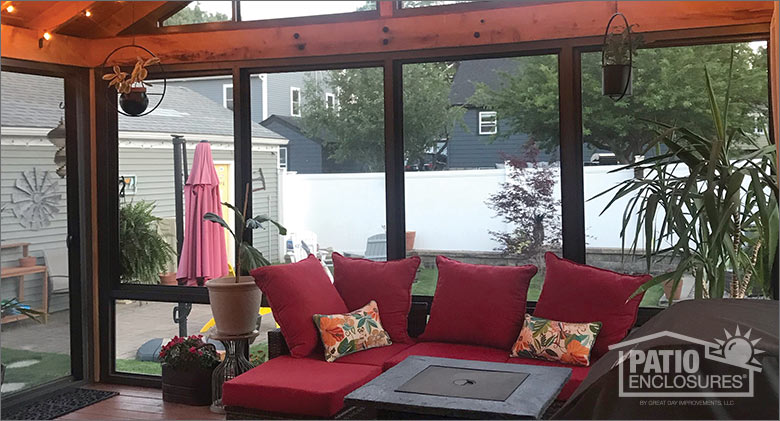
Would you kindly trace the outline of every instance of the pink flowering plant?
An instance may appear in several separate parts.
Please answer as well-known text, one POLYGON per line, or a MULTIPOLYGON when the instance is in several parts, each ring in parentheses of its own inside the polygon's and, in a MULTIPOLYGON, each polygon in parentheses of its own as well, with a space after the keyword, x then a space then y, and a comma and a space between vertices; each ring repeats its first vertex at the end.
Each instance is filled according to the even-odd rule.
POLYGON ((219 359, 214 345, 205 343, 202 335, 193 335, 186 338, 176 336, 164 346, 162 348, 159 355, 161 362, 170 366, 175 369, 200 367, 209 369, 214 367, 219 364, 219 359))

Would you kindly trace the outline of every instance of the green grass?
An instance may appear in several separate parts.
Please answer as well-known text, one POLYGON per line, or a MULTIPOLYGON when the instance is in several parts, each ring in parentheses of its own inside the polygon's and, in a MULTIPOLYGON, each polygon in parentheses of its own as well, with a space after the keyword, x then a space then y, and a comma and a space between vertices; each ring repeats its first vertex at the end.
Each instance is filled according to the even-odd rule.
POLYGON ((0 351, 3 364, 7 366, 15 362, 26 360, 37 360, 39 362, 30 366, 16 368, 6 367, 4 383, 25 383, 25 389, 45 383, 67 376, 71 374, 71 362, 68 354, 29 351, 7 348, 1 348, 0 351))
MULTIPOLYGON (((150 375, 157 376, 161 376, 161 365, 159 362, 145 361, 140 361, 132 359, 117 359, 115 363, 117 372, 150 375)), ((267 342, 261 342, 250 345, 250 354, 260 351, 267 357, 267 342)))
POLYGON ((115 362, 115 370, 118 372, 159 376, 160 376, 162 371, 160 362, 150 361, 142 361, 131 359, 117 359, 115 362))
MULTIPOLYGON (((412 295, 433 296, 435 291, 438 273, 436 268, 424 268, 419 271, 417 275, 417 281, 413 284, 412 291, 412 295)), ((661 285, 657 285, 648 290, 645 294, 641 303, 642 307, 657 307, 659 299, 663 294, 663 289, 661 285)), ((544 275, 538 273, 532 278, 527 296, 528 301, 536 301, 540 295, 544 278, 544 275)))

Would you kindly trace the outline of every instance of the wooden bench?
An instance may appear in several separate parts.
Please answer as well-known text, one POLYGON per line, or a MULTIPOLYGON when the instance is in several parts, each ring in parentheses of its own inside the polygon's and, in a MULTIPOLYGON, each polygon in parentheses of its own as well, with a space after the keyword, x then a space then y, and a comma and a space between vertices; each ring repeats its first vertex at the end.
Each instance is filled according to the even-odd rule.
MULTIPOLYGON (((48 320, 48 268, 44 265, 37 265, 25 267, 21 266, 0 268, 0 279, 11 278, 18 278, 18 289, 17 298, 21 303, 24 299, 24 276, 40 273, 43 273, 42 308, 37 310, 43 312, 43 320, 46 324, 48 320)), ((0 245, 0 250, 16 248, 22 248, 22 257, 28 257, 30 243, 12 243, 0 245)), ((0 324, 2 324, 24 319, 26 316, 22 314, 4 316, 0 320, 0 324)))

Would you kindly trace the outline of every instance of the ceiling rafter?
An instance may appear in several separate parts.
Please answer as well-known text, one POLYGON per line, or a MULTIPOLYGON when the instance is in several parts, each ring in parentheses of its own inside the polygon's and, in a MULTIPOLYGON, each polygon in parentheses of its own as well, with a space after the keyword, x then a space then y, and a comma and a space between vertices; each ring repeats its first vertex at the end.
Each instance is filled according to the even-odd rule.
POLYGON ((58 28, 78 17, 97 2, 92 1, 66 1, 58 2, 43 12, 38 14, 35 18, 30 20, 25 26, 32 29, 46 30, 50 32, 56 32, 58 28))

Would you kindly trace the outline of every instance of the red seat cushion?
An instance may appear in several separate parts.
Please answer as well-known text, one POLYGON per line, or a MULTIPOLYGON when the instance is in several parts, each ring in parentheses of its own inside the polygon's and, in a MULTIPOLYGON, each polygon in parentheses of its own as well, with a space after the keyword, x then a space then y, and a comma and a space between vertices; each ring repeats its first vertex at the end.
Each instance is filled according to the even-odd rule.
POLYGON ((622 340, 635 323, 639 305, 644 294, 640 294, 627 302, 628 297, 641 285, 651 279, 651 275, 628 275, 581 264, 558 257, 552 253, 545 253, 546 273, 542 291, 534 311, 533 316, 566 322, 582 323, 587 322, 602 322, 602 327, 596 339, 593 349, 593 356, 598 357, 607 352, 609 346, 622 340))
POLYGON ((346 395, 379 375, 382 371, 379 367, 368 365, 350 365, 329 363, 311 358, 293 358, 289 356, 282 356, 273 359, 223 384, 223 404, 227 406, 237 406, 275 413, 309 416, 320 418, 332 417, 343 408, 346 395))
POLYGON ((381 319, 381 324, 390 336, 393 342, 412 343, 407 331, 408 327, 408 316, 411 306, 411 289, 421 260, 417 256, 400 260, 384 262, 377 262, 364 259, 347 258, 337 253, 333 253, 332 257, 334 266, 334 285, 349 309, 357 309, 372 301, 376 301, 381 319))
POLYGON ((590 370, 590 366, 581 366, 569 365, 551 361, 523 358, 513 358, 507 360, 508 363, 558 367, 563 367, 572 369, 572 373, 570 378, 556 398, 558 400, 567 400, 584 380, 590 370))
POLYGON ((441 256, 437 256, 438 280, 432 304, 429 321, 420 340, 448 342, 486 346, 503 349, 508 353, 519 334, 523 323, 528 289, 531 279, 537 272, 536 266, 497 266, 466 264, 441 256))
POLYGON ((370 349, 354 353, 341 357, 334 362, 338 363, 361 364, 371 365, 373 366, 382 367, 384 363, 394 356, 412 346, 411 344, 401 343, 394 343, 392 345, 370 349))
POLYGON ((315 256, 311 255, 308 258, 296 263, 260 267, 250 272, 256 283, 266 296, 273 313, 273 317, 280 327, 292 356, 300 358, 310 355, 314 350, 322 347, 312 316, 316 314, 341 314, 349 311, 318 260, 315 256))
POLYGON ((435 342, 420 342, 402 351, 386 361, 383 367, 384 371, 396 365, 411 355, 458 359, 471 360, 490 362, 505 362, 509 355, 508 351, 499 349, 472 345, 435 342))

